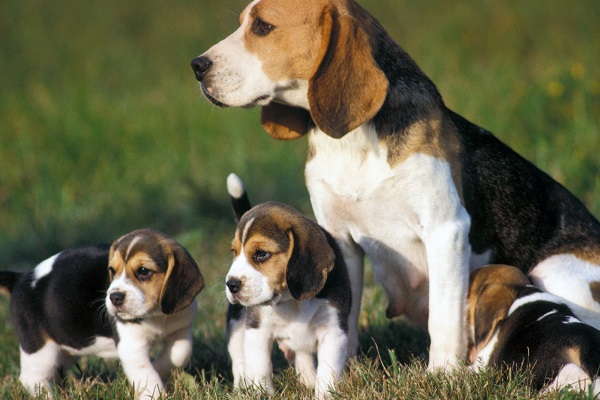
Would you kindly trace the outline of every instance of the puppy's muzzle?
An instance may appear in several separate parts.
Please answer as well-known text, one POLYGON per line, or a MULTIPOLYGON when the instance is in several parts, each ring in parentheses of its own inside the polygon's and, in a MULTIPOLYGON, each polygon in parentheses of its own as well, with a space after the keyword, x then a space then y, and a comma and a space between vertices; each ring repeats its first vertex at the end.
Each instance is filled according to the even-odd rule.
POLYGON ((122 306, 124 302, 125 298, 125 293, 121 292, 114 292, 109 295, 109 298, 112 304, 117 308, 122 306))
POLYGON ((196 78, 198 82, 202 82, 203 78, 210 68, 212 64, 212 61, 206 57, 201 56, 192 60, 191 65, 194 72, 196 78))
POLYGON ((226 283, 226 285, 231 293, 234 294, 238 293, 241 289, 242 285, 242 281, 238 279, 232 278, 233 279, 229 279, 226 283))

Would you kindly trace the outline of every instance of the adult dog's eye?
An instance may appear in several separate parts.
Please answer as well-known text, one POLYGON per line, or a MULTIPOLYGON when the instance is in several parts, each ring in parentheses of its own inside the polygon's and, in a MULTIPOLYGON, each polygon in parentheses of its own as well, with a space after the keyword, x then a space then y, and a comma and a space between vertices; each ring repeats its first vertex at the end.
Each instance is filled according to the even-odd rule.
POLYGON ((140 267, 136 272, 136 275, 139 280, 142 281, 146 281, 150 279, 153 273, 152 271, 144 267, 140 267))
POLYGON ((270 253, 263 250, 256 250, 253 256, 254 261, 257 263, 262 263, 266 261, 270 258, 271 254, 270 253))
POLYGON ((259 36, 265 36, 268 34, 275 28, 274 25, 267 23, 264 21, 258 18, 256 18, 253 23, 252 28, 252 32, 259 36))

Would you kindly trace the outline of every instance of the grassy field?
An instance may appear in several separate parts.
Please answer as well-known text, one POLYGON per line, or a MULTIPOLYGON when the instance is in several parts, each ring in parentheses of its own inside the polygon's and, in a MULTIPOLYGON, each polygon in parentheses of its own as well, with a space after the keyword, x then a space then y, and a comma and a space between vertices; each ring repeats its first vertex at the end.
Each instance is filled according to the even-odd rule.
MULTIPOLYGON (((234 227, 225 188, 225 178, 232 170, 244 178, 254 202, 276 199, 292 204, 307 214, 312 214, 302 176, 307 141, 278 142, 271 139, 259 128, 258 110, 216 109, 202 98, 189 65, 191 59, 231 32, 246 1, 216 0, 165 2, 154 0, 83 2, 68 0, 50 2, 6 0, 0 3, 0 269, 28 268, 65 247, 95 241, 109 242, 134 228, 153 227, 176 237, 196 258, 207 280, 207 287, 199 296, 201 308, 195 327, 196 346, 190 367, 173 377, 172 399, 213 399, 233 396, 223 333, 225 302, 222 280, 229 264, 229 244, 234 227)), ((573 191, 599 217, 600 211, 600 4, 597 0, 453 1, 364 0, 360 3, 370 10, 437 84, 449 107, 488 129, 573 191)), ((361 356, 350 364, 338 398, 529 398, 536 395, 526 388, 527 374, 506 377, 492 370, 476 376, 463 370, 449 376, 426 374, 421 363, 427 352, 427 336, 401 320, 387 321, 384 315, 386 301, 380 289, 368 277, 361 321, 361 356)), ((90 359, 81 362, 68 374, 68 384, 58 397, 75 399, 127 397, 128 390, 117 364, 90 359)), ((24 395, 18 383, 18 346, 7 312, 7 300, 0 298, 0 398, 20 398, 24 395)), ((277 398, 300 398, 308 396, 278 355, 277 398)), ((579 398, 573 393, 559 393, 548 398, 579 398)), ((242 398, 262 398, 260 394, 245 393, 242 398)))

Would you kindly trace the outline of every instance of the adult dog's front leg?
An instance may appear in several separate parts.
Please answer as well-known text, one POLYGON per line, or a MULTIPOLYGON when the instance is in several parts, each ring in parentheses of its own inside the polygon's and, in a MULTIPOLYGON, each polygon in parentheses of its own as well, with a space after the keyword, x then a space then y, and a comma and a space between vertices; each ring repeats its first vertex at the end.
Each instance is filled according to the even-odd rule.
POLYGON ((259 328, 247 328, 244 334, 244 343, 245 377, 243 386, 259 386, 265 390, 271 395, 275 393, 272 377, 272 371, 271 350, 273 341, 268 330, 259 328))
POLYGON ((428 328, 431 340, 429 359, 429 370, 454 368, 466 355, 467 351, 466 318, 465 307, 468 283, 470 248, 468 241, 468 235, 470 223, 468 216, 457 220, 444 223, 431 230, 425 241, 429 270, 429 311, 428 328))

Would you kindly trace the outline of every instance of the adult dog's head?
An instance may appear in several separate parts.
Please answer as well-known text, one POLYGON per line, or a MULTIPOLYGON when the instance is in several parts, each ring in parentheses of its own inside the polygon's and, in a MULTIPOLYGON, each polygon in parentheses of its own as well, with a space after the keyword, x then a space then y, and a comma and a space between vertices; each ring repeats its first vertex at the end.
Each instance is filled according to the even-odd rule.
POLYGON ((154 315, 175 313, 189 306, 204 286, 204 279, 195 261, 183 246, 164 234, 150 229, 140 229, 132 232, 116 240, 111 246, 108 267, 111 282, 107 292, 106 305, 109 313, 121 321, 135 321, 154 315))
POLYGON ((276 303, 288 294, 298 300, 304 300, 315 296, 325 285, 327 275, 334 265, 335 255, 323 231, 318 224, 306 217, 290 206, 274 202, 268 202, 256 206, 244 214, 238 224, 232 246, 234 260, 226 278, 228 302, 249 306, 272 303, 276 303))
POLYGON ((351 0, 255 0, 240 14, 240 27, 229 36, 192 61, 192 67, 204 94, 213 104, 220 106, 262 106, 262 124, 269 134, 280 139, 291 139, 304 135, 314 123, 332 137, 340 137, 371 119, 380 109, 387 95, 388 80, 373 58, 374 47, 373 37, 386 34, 372 16, 351 0))

